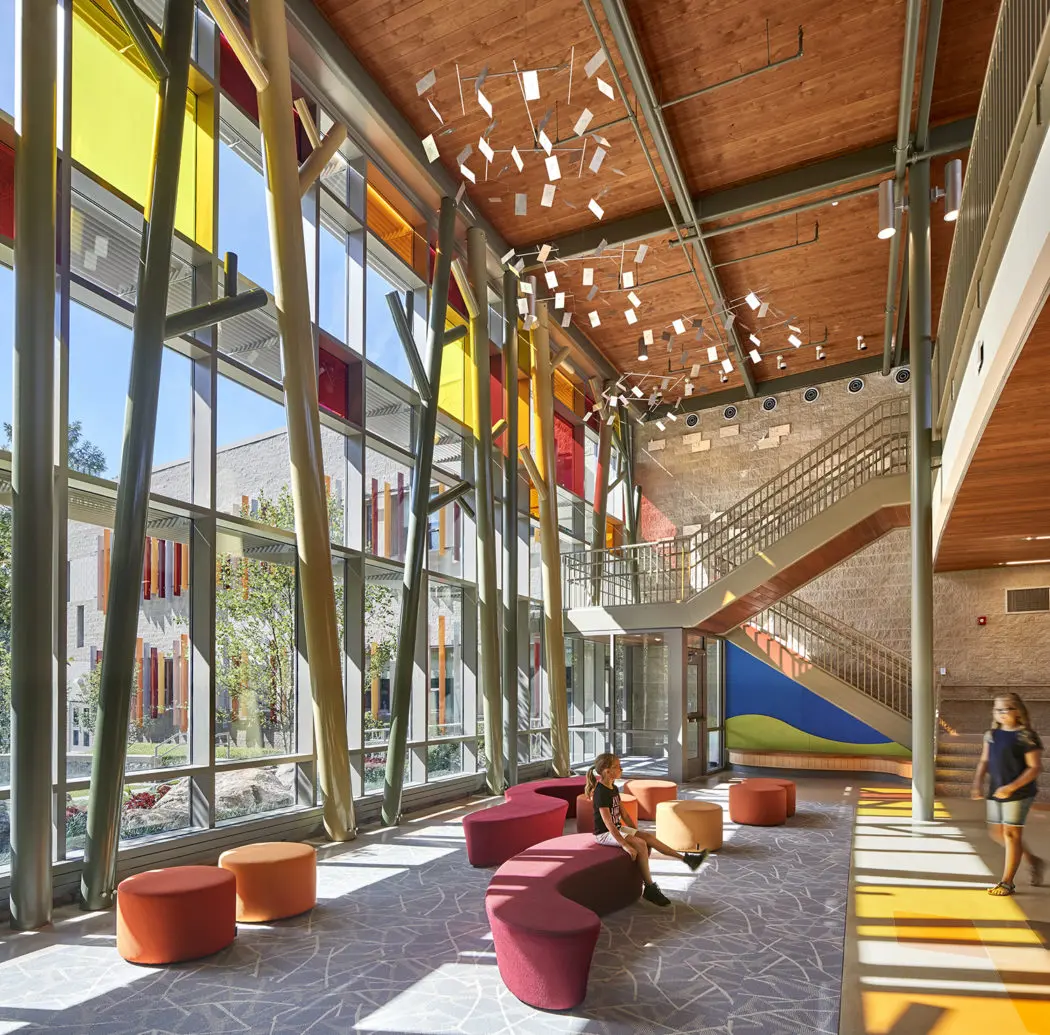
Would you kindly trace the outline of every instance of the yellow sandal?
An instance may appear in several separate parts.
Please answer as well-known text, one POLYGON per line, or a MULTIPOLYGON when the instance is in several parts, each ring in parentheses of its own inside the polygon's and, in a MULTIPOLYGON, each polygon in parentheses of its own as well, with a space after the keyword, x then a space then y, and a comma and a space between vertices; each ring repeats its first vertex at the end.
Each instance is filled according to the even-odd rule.
POLYGON ((1001 897, 1013 895, 1015 891, 1015 885, 1009 882, 1001 881, 996 885, 989 889, 988 893, 993 896, 1001 897))

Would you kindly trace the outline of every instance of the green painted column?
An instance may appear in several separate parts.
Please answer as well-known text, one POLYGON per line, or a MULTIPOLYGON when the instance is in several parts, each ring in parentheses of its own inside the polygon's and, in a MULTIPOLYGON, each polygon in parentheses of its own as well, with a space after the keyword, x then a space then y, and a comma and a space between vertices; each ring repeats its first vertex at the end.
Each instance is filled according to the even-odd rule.
POLYGON ((501 674, 499 647, 501 603, 497 589, 492 460, 493 452, 487 291, 486 242, 484 230, 472 226, 467 233, 468 275, 477 304, 477 312, 470 317, 470 343, 474 368, 473 386, 475 422, 475 484, 478 600, 479 612, 479 670, 483 693, 483 718, 488 789, 493 795, 504 791, 501 674))
POLYGON ((10 803, 11 881, 10 902, 12 927, 28 931, 50 923, 52 908, 52 791, 51 732, 53 721, 53 632, 54 414, 56 191, 56 0, 21 0, 16 62, 20 87, 17 120, 18 146, 15 173, 15 340, 13 382, 11 634, 11 799, 10 803))
POLYGON ((117 498, 98 708, 93 749, 87 832, 81 887, 84 906, 89 909, 109 908, 114 901, 131 689, 133 682, 154 438, 156 429, 171 258, 194 15, 191 0, 167 0, 162 50, 170 74, 159 82, 147 223, 142 241, 119 487, 117 498))
POLYGON ((382 811, 383 823, 393 826, 400 821, 406 750, 411 710, 411 696, 414 664, 413 651, 421 609, 426 615, 426 605, 420 603, 423 567, 427 542, 430 489, 438 406, 437 391, 440 380, 455 225, 455 202, 447 197, 442 199, 439 221, 438 242, 431 293, 426 351, 426 369, 431 398, 422 408, 416 465, 411 489, 410 510, 403 576, 401 609, 397 642, 400 646, 395 660, 393 685, 391 693, 391 719, 382 811))

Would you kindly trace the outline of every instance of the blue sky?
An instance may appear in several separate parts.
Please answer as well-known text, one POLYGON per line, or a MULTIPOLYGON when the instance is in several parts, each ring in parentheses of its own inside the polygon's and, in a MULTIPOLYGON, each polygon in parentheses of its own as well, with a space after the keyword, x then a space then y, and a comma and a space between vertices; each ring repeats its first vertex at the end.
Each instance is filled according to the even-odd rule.
MULTIPOLYGON (((81 305, 72 304, 70 318, 69 420, 81 420, 85 437, 102 449, 107 461, 106 475, 114 478, 119 471, 131 357, 131 331, 81 305)), ((219 252, 237 251, 240 273, 266 289, 273 291, 264 185, 261 175, 225 145, 220 146, 219 252)), ((191 361, 168 348, 164 352, 153 462, 155 466, 188 458, 190 447, 191 361)), ((224 445, 285 426, 282 407, 231 381, 220 377, 217 405, 218 446, 224 445)), ((369 359, 405 382, 410 382, 410 370, 391 322, 384 296, 391 288, 379 274, 368 270, 367 345, 369 359)), ((341 339, 347 334, 346 263, 340 259, 337 239, 324 233, 320 281, 321 325, 341 339)), ((0 265, 0 421, 12 421, 13 311, 14 274, 0 265)), ((6 16, 13 25, 13 0, 0 0, 0 107, 12 107, 4 91, 12 89, 14 73, 5 54, 14 46, 4 28, 6 16)))

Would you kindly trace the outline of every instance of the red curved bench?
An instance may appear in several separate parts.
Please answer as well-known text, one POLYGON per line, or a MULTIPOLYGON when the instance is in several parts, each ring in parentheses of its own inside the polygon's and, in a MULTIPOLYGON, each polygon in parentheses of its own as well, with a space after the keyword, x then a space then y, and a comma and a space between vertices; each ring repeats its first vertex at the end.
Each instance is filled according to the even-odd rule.
POLYGON ((522 1002, 541 1009, 566 1010, 576 1006, 585 999, 590 965, 601 927, 599 916, 630 905, 640 897, 642 886, 638 867, 622 849, 598 844, 592 834, 573 834, 537 843, 504 863, 494 874, 486 895, 486 910, 492 931, 499 973, 509 990, 522 1002))
POLYGON ((473 866, 483 867, 501 864, 535 843, 559 836, 563 831, 566 818, 575 816, 576 798, 585 787, 585 777, 572 777, 533 781, 508 788, 505 803, 468 814, 463 820, 468 859, 473 866))

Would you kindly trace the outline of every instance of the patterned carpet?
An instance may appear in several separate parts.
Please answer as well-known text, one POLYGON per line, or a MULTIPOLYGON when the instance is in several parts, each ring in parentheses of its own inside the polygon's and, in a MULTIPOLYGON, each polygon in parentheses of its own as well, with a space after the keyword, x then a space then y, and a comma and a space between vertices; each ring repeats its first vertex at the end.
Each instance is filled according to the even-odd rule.
MULTIPOLYGON (((70 907, 59 912, 53 932, 8 935, 0 944, 0 1032, 116 1035, 242 1033, 333 1035, 353 1032, 536 1035, 540 1033, 698 1033, 726 1035, 804 1035, 837 1032, 853 805, 849 801, 807 802, 802 795, 797 816, 781 828, 726 827, 726 846, 695 875, 673 860, 653 858, 658 881, 675 906, 663 910, 644 902, 605 918, 584 1006, 564 1014, 544 1013, 523 1005, 504 988, 497 971, 482 898, 491 873, 466 864, 459 809, 433 815, 324 854, 319 871, 319 905, 310 915, 268 926, 241 926, 235 946, 207 960, 168 968, 144 968, 125 963, 114 953, 113 914, 85 915, 70 907)), ((726 787, 682 794, 725 803, 726 787)))

